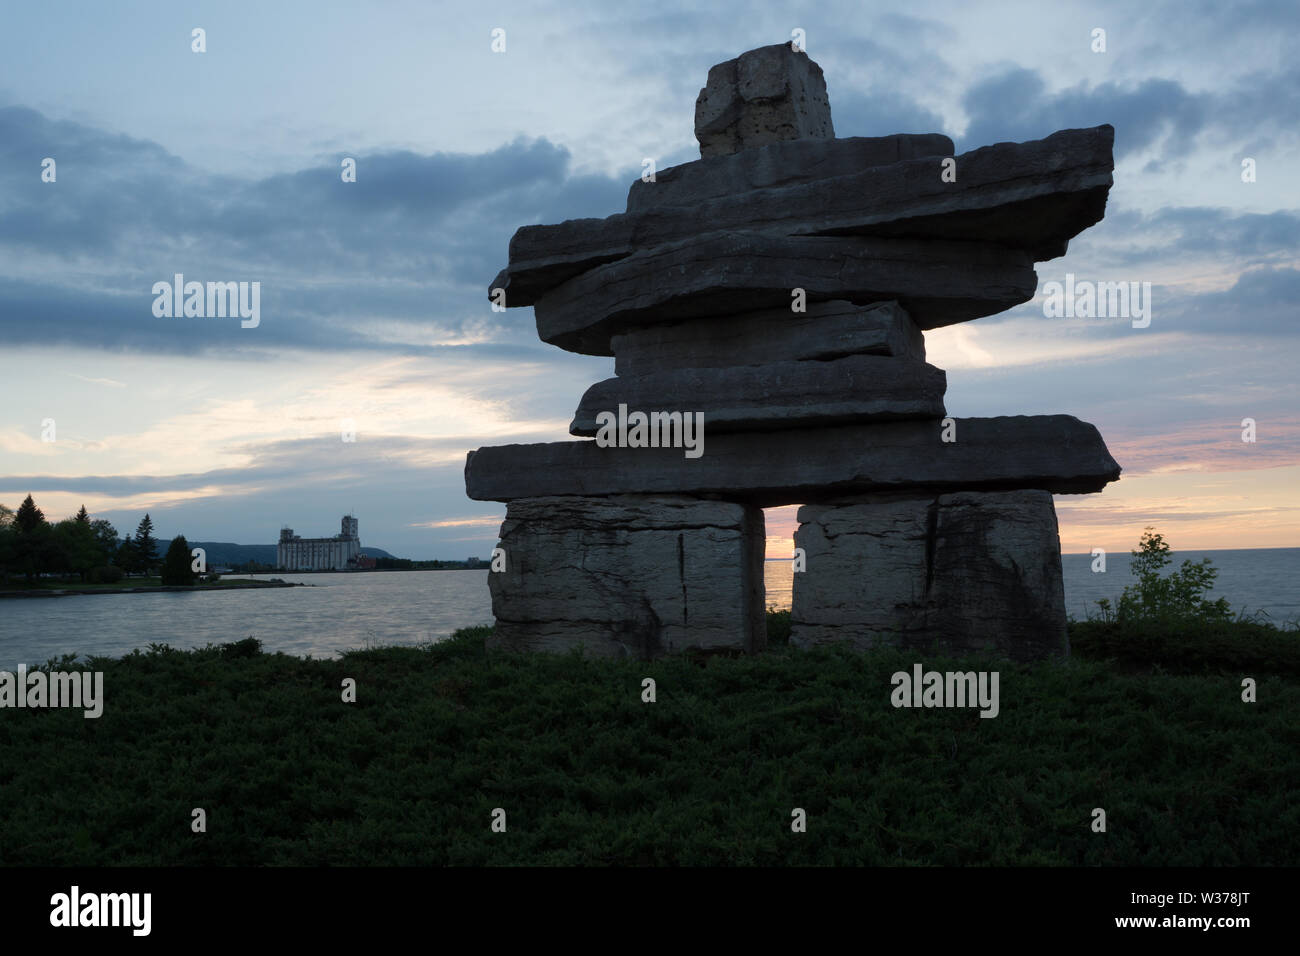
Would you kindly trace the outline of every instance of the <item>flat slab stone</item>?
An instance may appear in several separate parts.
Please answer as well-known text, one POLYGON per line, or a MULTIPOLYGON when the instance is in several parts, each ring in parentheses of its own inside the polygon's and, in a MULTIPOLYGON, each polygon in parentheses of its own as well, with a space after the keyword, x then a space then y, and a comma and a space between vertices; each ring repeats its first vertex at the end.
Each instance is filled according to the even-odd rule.
POLYGON ((825 500, 829 497, 921 488, 942 491, 1039 488, 1059 494, 1096 492, 1121 473, 1095 426, 1066 415, 955 419, 955 442, 943 442, 940 423, 908 421, 757 433, 710 434, 706 427, 701 457, 686 458, 683 448, 599 447, 593 440, 485 447, 467 454, 466 493, 471 499, 505 501, 548 495, 681 494, 724 497, 765 507, 825 500))
POLYGON ((826 360, 859 354, 879 355, 925 361, 924 336, 896 301, 863 306, 842 300, 809 304, 805 312, 795 314, 789 307, 721 317, 696 318, 677 323, 636 328, 610 337, 618 377, 648 374, 671 368, 712 368, 805 360, 826 360))
POLYGON ((710 68, 705 87, 698 94, 695 109, 695 132, 703 157, 723 155, 784 140, 834 138, 834 132, 824 76, 820 67, 804 52, 796 52, 789 42, 757 48, 710 68))
POLYGON ((691 207, 703 201, 762 189, 781 187, 856 173, 863 169, 924 157, 953 156, 954 144, 948 136, 934 133, 828 139, 800 139, 779 142, 729 155, 709 157, 658 170, 652 183, 637 178, 630 187, 626 208, 628 214, 643 214, 659 207, 691 207))
POLYGON ((762 510, 737 504, 675 496, 622 496, 607 498, 535 498, 510 503, 498 544, 506 553, 506 570, 488 573, 496 626, 487 646, 519 650, 564 652, 582 645, 590 655, 649 659, 690 649, 756 652, 766 645, 763 574, 764 524, 762 510))
POLYGON ((983 653, 1020 660, 1067 656, 1068 646, 1058 527, 1051 494, 1043 490, 994 493, 962 493, 923 497, 878 496, 833 503, 806 505, 799 509, 795 546, 804 549, 807 570, 794 574, 791 643, 801 647, 840 644, 859 649, 892 647, 955 655, 983 653))
POLYGON ((1093 128, 1059 131, 1041 140, 985 146, 955 157, 955 181, 945 181, 940 157, 921 158, 864 169, 856 173, 699 200, 680 205, 657 205, 634 214, 521 227, 510 241, 509 264, 493 281, 491 288, 505 288, 507 306, 531 305, 546 291, 590 269, 663 243, 670 243, 708 231, 747 230, 785 236, 849 235, 955 239, 995 242, 1026 251, 1034 262, 1063 256, 1069 239, 1102 219, 1113 176, 1113 127, 1105 125, 1093 128))
POLYGON ((703 414, 704 428, 710 433, 816 427, 856 422, 943 418, 946 377, 944 371, 926 363, 880 356, 858 355, 827 361, 799 361, 720 368, 669 369, 636 377, 617 377, 594 384, 582 398, 570 428, 570 435, 596 436, 602 411, 617 415, 621 403, 627 411, 703 414))
POLYGON ((792 306, 792 289, 803 288, 809 301, 846 300, 862 304, 896 299, 922 330, 996 314, 1032 298, 1038 285, 1031 259, 1023 252, 988 243, 866 238, 794 238, 744 233, 716 233, 690 241, 657 247, 585 272, 542 296, 534 306, 539 338, 567 350, 594 355, 613 355, 611 337, 626 329, 682 319, 792 306))

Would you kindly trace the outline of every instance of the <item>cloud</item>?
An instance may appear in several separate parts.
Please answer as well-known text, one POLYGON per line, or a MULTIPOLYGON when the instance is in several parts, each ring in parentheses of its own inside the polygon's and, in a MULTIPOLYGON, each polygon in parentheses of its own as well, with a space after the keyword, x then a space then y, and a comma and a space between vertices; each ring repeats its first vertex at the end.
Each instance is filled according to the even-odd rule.
POLYGON ((153 143, 46 117, 32 109, 0 108, 0 198, 0 328, 11 343, 63 343, 160 352, 299 346, 322 350, 438 348, 445 342, 514 345, 535 340, 529 312, 491 313, 486 287, 506 259, 509 237, 522 224, 621 211, 630 180, 572 172, 569 151, 544 140, 519 139, 484 154, 389 152, 358 155, 356 183, 343 183, 337 162, 251 181, 206 173, 180 161, 153 143), (170 280, 178 272, 189 281, 261 281, 262 325, 245 331, 233 320, 157 319, 152 315, 152 283, 170 280), (39 161, 46 155, 57 159, 57 181, 41 182, 39 161))
POLYGON ((1153 151, 1158 161, 1187 156, 1197 144, 1198 137, 1209 134, 1219 140, 1253 138, 1259 130, 1284 130, 1283 136, 1294 139, 1296 118, 1300 115, 1300 69, 1292 68, 1280 74, 1254 74, 1216 91, 1190 91, 1181 81, 1159 77, 1124 82, 1080 83, 1053 93, 1040 71, 1016 66, 972 84, 961 101, 970 120, 961 138, 963 149, 998 142, 1038 139, 1060 128, 1090 127, 1108 123, 1115 127, 1115 155, 1118 160, 1134 152, 1153 151))
MULTIPOLYGON (((412 523, 411 527, 438 528, 463 527, 496 527, 500 525, 502 518, 498 515, 468 518, 436 520, 412 523)), ((477 539, 451 539, 455 540, 479 540, 477 539)))

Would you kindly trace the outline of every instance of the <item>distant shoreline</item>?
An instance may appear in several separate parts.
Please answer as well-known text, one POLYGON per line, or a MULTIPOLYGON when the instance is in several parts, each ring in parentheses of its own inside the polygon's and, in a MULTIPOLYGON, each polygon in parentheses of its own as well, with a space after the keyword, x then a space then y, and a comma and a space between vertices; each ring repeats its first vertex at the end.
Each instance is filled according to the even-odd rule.
MULTIPOLYGON (((1300 550, 1300 546, 1273 546, 1275 547, 1252 548, 1180 548, 1170 553, 1176 558, 1181 554, 1199 553, 1206 554, 1269 551, 1295 551, 1300 550)), ((1089 552, 1061 552, 1063 557, 1071 557, 1090 558, 1094 556, 1089 552)), ((787 557, 768 558, 763 559, 767 562, 790 562, 793 558, 787 557)), ((1115 549, 1110 554, 1121 554, 1126 557, 1130 552, 1125 549, 1115 549)))
POLYGON ((182 586, 144 586, 134 587, 64 588, 9 590, 0 590, 0 598, 32 598, 134 593, 178 592, 191 591, 211 591, 297 587, 310 586, 284 581, 241 581, 237 579, 232 583, 219 583, 182 586))
POLYGON ((360 569, 317 569, 293 571, 278 570, 270 571, 222 571, 223 576, 242 575, 327 574, 335 573, 340 574, 397 573, 424 571, 489 570, 488 563, 476 567, 460 566, 433 568, 382 568, 360 569))

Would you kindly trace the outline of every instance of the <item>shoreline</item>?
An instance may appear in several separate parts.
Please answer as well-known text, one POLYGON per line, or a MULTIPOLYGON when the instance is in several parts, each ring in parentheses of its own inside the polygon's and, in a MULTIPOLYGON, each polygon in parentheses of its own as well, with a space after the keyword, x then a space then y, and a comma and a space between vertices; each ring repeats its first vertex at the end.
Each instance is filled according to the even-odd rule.
POLYGON ((179 586, 150 586, 111 588, 76 588, 5 590, 0 590, 0 599, 11 598, 25 598, 58 597, 111 594, 233 590, 272 588, 307 587, 311 585, 280 581, 280 582, 249 580, 243 581, 236 579, 240 583, 179 586))

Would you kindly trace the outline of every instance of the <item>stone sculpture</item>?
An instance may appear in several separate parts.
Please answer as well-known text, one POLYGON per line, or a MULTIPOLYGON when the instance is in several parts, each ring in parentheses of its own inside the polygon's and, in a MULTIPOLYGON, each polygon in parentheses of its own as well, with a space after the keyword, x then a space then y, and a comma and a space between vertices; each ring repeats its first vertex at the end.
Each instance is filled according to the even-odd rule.
POLYGON ((1033 298, 1038 283, 1033 263, 1063 255, 1069 239, 1102 218, 1112 178, 1112 127, 1060 131, 1038 141, 983 147, 954 157, 952 140, 937 134, 835 139, 823 71, 804 54, 780 43, 713 67, 695 106, 701 157, 633 184, 624 214, 519 229, 489 294, 509 307, 534 306, 540 339, 578 353, 615 356, 616 377, 592 386, 579 403, 570 431, 579 441, 488 447, 469 453, 465 472, 468 497, 509 503, 500 538, 506 568, 489 575, 496 625, 491 644, 517 649, 562 650, 581 644, 594 654, 648 658, 687 650, 756 652, 765 646, 763 507, 800 503, 796 537, 806 568, 795 576, 791 641, 797 645, 890 646, 1027 659, 1068 654, 1058 532, 1052 495, 1097 492, 1121 473, 1094 426, 1064 415, 953 419, 944 407, 945 372, 926 363, 923 331, 991 315, 1033 298), (698 414, 705 425, 698 457, 674 447, 675 429, 698 414))

